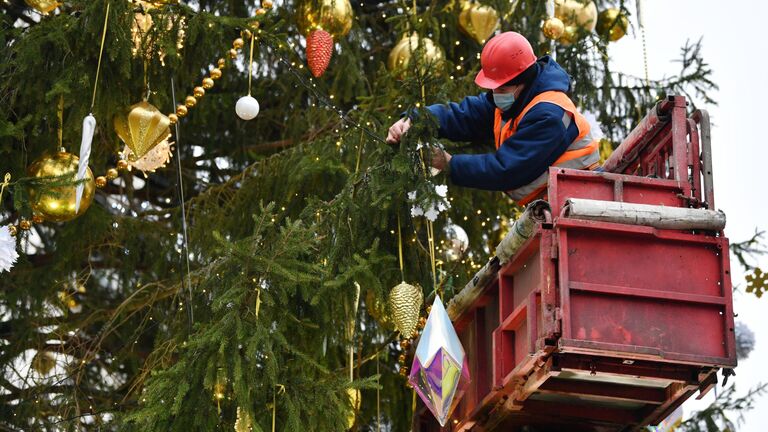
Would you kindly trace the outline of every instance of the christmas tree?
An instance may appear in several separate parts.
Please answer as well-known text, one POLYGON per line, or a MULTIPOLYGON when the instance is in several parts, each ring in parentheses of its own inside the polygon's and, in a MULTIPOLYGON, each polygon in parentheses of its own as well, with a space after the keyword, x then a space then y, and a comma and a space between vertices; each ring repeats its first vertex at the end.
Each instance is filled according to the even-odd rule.
MULTIPOLYGON (((526 35, 539 55, 552 54, 573 77, 572 98, 581 110, 593 112, 606 133, 605 150, 617 145, 654 103, 667 94, 686 92, 702 98, 716 86, 696 44, 682 48, 682 70, 661 82, 625 76, 609 69, 610 41, 624 34, 629 10, 619 1, 580 2, 557 24, 545 1, 423 2, 322 0, 140 1, 117 0, 3 1, 2 32, 0 146, 2 173, 10 173, 0 209, 0 225, 12 225, 20 257, 11 271, 0 276, 1 401, 0 425, 7 430, 285 430, 289 431, 410 430, 414 400, 405 378, 408 342, 401 342, 387 299, 392 288, 405 280, 430 301, 437 292, 448 300, 485 262, 520 208, 499 194, 451 187, 445 195, 446 174, 431 176, 423 163, 436 134, 436 120, 423 114, 397 147, 384 143, 387 128, 405 112, 479 93, 473 82, 483 44, 494 32, 514 30, 526 35), (86 174, 74 183, 67 173, 76 168, 89 113, 96 121, 86 174), (613 21, 594 29, 598 11, 614 10, 613 21), (467 233, 469 249, 456 248, 457 228, 467 233), (70 208, 79 187, 83 192, 78 209, 70 208)), ((458 153, 489 152, 491 143, 442 143, 458 153)))

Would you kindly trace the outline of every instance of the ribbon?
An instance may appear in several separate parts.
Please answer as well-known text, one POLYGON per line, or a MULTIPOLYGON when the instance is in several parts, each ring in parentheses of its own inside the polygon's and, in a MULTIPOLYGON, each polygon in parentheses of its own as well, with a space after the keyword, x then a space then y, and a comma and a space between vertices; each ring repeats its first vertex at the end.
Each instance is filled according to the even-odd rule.
POLYGON ((6 173, 4 177, 4 180, 2 184, 0 184, 0 204, 2 201, 2 197, 4 192, 6 188, 9 184, 11 179, 11 175, 10 173, 6 173))
POLYGON ((83 119, 83 128, 79 156, 77 179, 80 183, 77 185, 76 194, 75 213, 79 212, 80 206, 85 185, 81 182, 85 177, 88 167, 91 150, 92 141, 96 125, 96 119, 91 113, 83 119))

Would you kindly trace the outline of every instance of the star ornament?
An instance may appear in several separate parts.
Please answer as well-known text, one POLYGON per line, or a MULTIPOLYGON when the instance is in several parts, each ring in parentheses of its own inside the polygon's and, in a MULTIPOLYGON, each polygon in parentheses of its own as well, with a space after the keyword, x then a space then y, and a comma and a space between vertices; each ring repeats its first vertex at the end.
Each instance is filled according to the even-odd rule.
POLYGON ((451 321, 438 295, 435 300, 418 345, 409 377, 409 381, 425 404, 443 427, 448 419, 460 400, 470 381, 469 369, 465 352, 451 321))

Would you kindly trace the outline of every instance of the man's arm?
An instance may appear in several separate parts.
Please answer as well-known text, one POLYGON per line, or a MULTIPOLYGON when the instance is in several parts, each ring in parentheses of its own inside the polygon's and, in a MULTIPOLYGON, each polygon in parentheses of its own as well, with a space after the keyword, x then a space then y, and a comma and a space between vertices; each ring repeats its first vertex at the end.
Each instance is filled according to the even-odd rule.
POLYGON ((505 141, 495 153, 472 155, 453 155, 450 161, 450 173, 452 181, 456 185, 481 189, 505 191, 518 188, 531 182, 543 173, 567 148, 579 132, 573 121, 567 130, 562 120, 565 111, 557 105, 544 102, 538 104, 527 113, 518 126, 517 132, 505 141))
POLYGON ((459 103, 452 102, 445 104, 437 104, 426 107, 439 120, 439 137, 455 141, 470 141, 487 140, 493 138, 493 129, 495 105, 486 92, 476 96, 467 96, 459 103))

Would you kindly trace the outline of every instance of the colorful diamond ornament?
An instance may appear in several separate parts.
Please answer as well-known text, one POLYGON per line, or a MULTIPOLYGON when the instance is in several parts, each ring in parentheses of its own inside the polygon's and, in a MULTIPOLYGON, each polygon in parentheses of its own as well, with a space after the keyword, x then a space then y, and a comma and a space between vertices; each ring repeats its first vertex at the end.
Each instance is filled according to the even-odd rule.
POLYGON ((464 391, 470 382, 469 370, 465 352, 451 321, 438 295, 433 303, 431 311, 417 347, 409 379, 413 387, 441 425, 445 425, 451 413, 458 403, 464 391))

